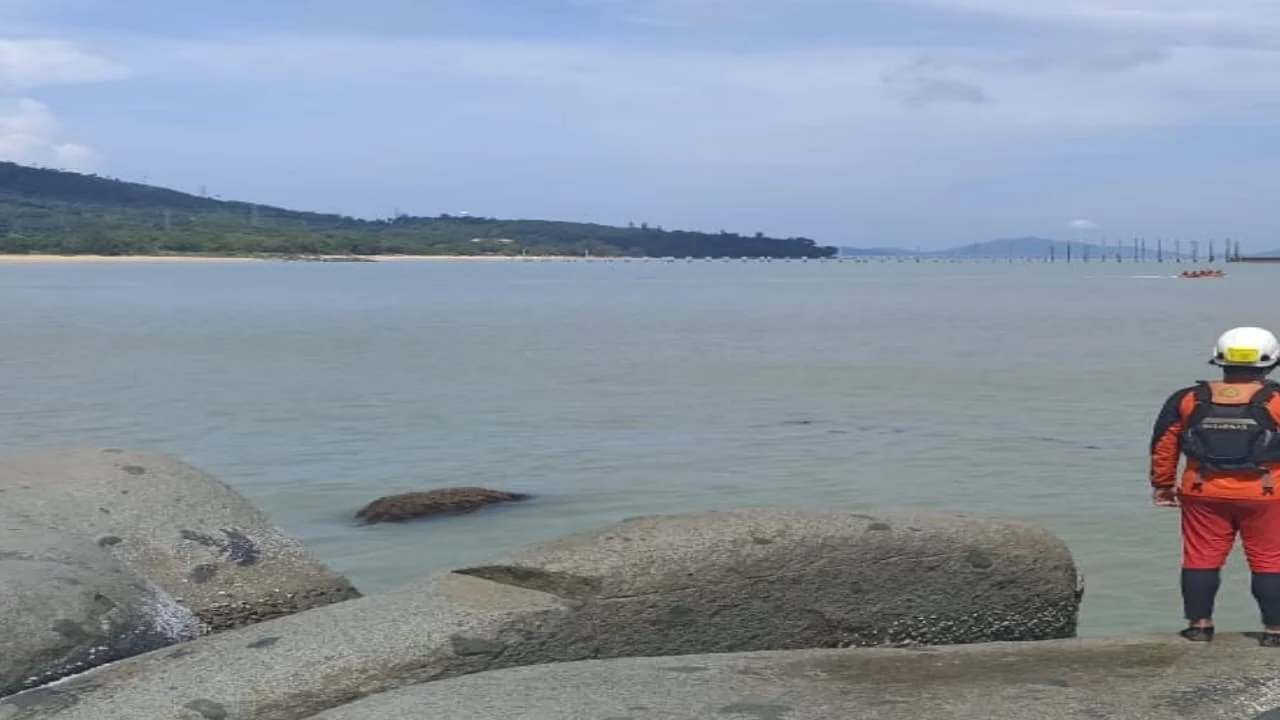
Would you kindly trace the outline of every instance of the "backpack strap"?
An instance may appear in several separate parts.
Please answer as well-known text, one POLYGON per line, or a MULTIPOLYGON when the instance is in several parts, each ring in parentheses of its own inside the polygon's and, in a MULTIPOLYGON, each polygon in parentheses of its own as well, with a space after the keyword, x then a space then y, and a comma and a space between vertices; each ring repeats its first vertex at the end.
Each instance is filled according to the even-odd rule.
MULTIPOLYGON (((1191 410, 1184 419, 1184 425, 1188 430, 1199 423, 1209 412, 1212 406, 1212 390, 1208 381, 1198 380, 1190 392, 1194 399, 1194 403, 1191 410)), ((1198 470, 1194 473, 1191 492, 1198 492, 1202 490, 1205 478, 1202 470, 1198 470)))
MULTIPOLYGON (((1191 388, 1192 397, 1196 398, 1196 404, 1192 405, 1192 410, 1183 421, 1184 425, 1189 429, 1194 427, 1209 413, 1213 403, 1213 390, 1207 380, 1196 380, 1196 387, 1191 388)), ((1199 492, 1204 486, 1204 470, 1197 470, 1192 479, 1192 492, 1199 492)))
MULTIPOLYGON (((1280 388, 1280 384, 1269 380, 1264 380, 1261 387, 1251 399, 1250 404, 1254 410, 1255 418, 1267 429, 1268 443, 1271 435, 1277 431, 1277 419, 1270 411, 1268 404, 1280 388)), ((1276 470, 1264 470, 1262 478, 1262 491, 1264 495, 1275 495, 1276 470)))
POLYGON ((1268 404, 1280 389, 1280 385, 1272 381, 1264 381, 1261 387, 1250 400, 1250 404, 1256 419, 1272 432, 1277 431, 1277 419, 1270 411, 1268 404))
POLYGON ((1212 389, 1207 381, 1197 381, 1191 392, 1194 398, 1195 402, 1191 411, 1185 419, 1185 425, 1189 427, 1193 426, 1199 422, 1208 413, 1212 403, 1212 389))
POLYGON ((1280 384, 1270 380, 1264 380, 1261 388, 1254 396, 1253 401, 1260 405, 1265 406, 1280 388, 1280 384))

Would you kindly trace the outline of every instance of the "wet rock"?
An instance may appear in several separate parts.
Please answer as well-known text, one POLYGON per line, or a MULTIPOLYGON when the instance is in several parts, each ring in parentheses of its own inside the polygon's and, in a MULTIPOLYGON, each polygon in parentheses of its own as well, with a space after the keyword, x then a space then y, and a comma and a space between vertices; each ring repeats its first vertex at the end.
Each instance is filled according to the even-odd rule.
POLYGON ((197 637, 200 626, 193 614, 175 602, 171 596, 142 579, 96 544, 67 530, 44 526, 0 508, 0 697, 82 672, 91 668, 197 637))
POLYGON ((72 450, 27 451, 0 455, 0 484, 6 507, 43 524, 67 529, 84 535, 142 577, 172 595, 197 615, 208 631, 216 632, 360 596, 347 580, 325 567, 296 541, 273 526, 267 517, 221 481, 191 466, 164 455, 123 450, 72 450))
POLYGON ((385 496, 373 501, 356 513, 356 519, 368 523, 401 522, 434 516, 466 514, 496 503, 521 501, 529 499, 529 495, 501 491, 478 487, 455 487, 385 496))

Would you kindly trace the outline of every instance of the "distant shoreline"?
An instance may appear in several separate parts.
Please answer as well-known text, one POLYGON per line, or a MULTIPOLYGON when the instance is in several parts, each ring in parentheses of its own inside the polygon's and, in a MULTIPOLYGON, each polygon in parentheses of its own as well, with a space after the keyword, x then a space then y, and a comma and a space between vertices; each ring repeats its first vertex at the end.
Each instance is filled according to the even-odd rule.
POLYGON ((459 261, 563 261, 591 259, 580 256, 482 256, 424 255, 378 255, 360 256, 338 255, 277 256, 270 255, 236 256, 193 255, 111 255, 0 254, 0 265, 59 264, 166 263, 238 263, 271 261, 278 262, 353 262, 375 261, 380 262, 459 261))

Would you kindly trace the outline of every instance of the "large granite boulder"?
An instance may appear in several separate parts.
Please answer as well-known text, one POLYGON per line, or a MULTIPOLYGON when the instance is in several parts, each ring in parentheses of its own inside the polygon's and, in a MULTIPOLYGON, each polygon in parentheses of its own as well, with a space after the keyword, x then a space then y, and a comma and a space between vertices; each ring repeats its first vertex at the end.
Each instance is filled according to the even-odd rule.
POLYGON ((1056 538, 1026 524, 957 516, 774 512, 758 510, 641 518, 517 551, 493 563, 449 573, 388 593, 314 609, 129 659, 52 686, 0 700, 0 720, 134 720, 138 718, 186 718, 214 720, 297 720, 377 692, 499 668, 600 658, 888 643, 953 643, 1069 636, 1074 630, 1079 596, 1074 568, 1066 548, 1056 538))
POLYGON ((1025 523, 955 515, 819 513, 743 510, 639 518, 518 550, 496 562, 455 572, 543 592, 581 603, 580 614, 601 632, 595 654, 600 657, 917 643, 944 644, 1074 637, 1082 586, 1067 546, 1055 536, 1025 523))
POLYGON ((359 596, 349 582, 324 566, 296 541, 273 526, 267 517, 221 481, 169 456, 120 450, 48 450, 0 454, 0 496, 6 506, 38 522, 79 531, 193 611, 210 631, 220 631, 359 596))
POLYGON ((459 575, 446 574, 384 594, 372 595, 271 620, 125 660, 52 685, 0 699, 0 720, 295 720, 387 689, 494 668, 591 657, 588 645, 576 627, 564 627, 572 612, 553 596, 459 575))
POLYGON ((961 645, 934 648, 802 650, 673 657, 617 659, 522 667, 423 684, 377 695, 315 716, 310 720, 419 720, 427 717, 454 720, 709 720, 1102 720, 1275 720, 1280 717, 1280 683, 1275 670, 1275 652, 1239 635, 1220 636, 1211 647, 1190 643, 1172 634, 1159 638, 1069 640, 961 645))
POLYGON ((197 637, 198 624, 193 615, 166 594, 141 578, 91 542, 67 531, 24 520, 0 506, 0 696, 8 695, 101 665, 197 637))

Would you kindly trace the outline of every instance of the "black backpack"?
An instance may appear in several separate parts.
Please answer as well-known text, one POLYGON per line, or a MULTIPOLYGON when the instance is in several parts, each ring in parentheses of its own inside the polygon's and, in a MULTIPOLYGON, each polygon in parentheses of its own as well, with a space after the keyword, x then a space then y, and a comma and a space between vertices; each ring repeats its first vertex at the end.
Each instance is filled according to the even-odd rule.
POLYGON ((1195 405, 1187 420, 1181 439, 1182 453, 1197 462, 1203 471, 1264 471, 1263 463, 1280 462, 1280 440, 1277 436, 1277 424, 1266 405, 1280 387, 1275 382, 1265 381, 1247 403, 1239 404, 1214 403, 1212 390, 1209 383, 1201 380, 1194 389, 1195 405))

